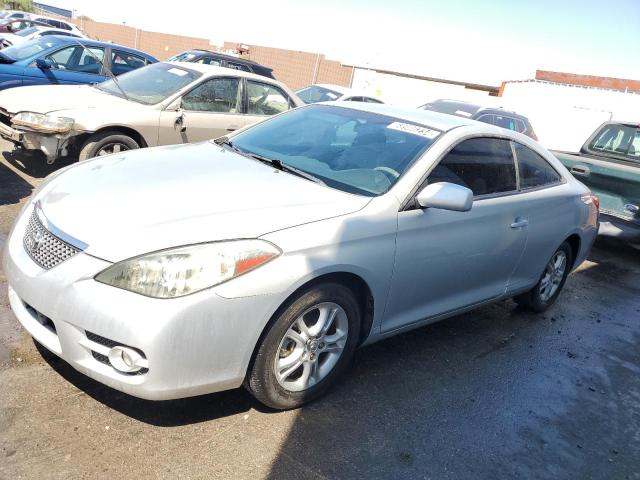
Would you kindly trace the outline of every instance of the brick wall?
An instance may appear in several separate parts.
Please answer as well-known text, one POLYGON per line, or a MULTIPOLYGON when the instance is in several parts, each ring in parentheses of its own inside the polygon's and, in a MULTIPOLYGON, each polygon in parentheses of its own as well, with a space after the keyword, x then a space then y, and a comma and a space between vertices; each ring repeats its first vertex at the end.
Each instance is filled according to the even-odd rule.
MULTIPOLYGON (((338 61, 328 60, 323 54, 274 48, 254 45, 249 45, 249 52, 244 57, 273 68, 275 76, 294 90, 313 83, 327 83, 350 87, 353 68, 344 66, 338 61)), ((239 44, 232 42, 224 42, 223 50, 236 50, 239 44)))
POLYGON ((189 49, 197 48, 212 49, 209 40, 201 38, 175 35, 141 30, 123 25, 83 20, 73 20, 90 37, 97 40, 111 42, 138 49, 150 54, 161 60, 165 60, 171 56, 189 49))
MULTIPOLYGON (((275 77, 294 90, 312 83, 326 83, 350 87, 352 79, 352 68, 343 66, 340 62, 326 59, 323 54, 250 45, 249 52, 244 57, 273 68, 275 77)), ((207 39, 146 31, 123 25, 84 20, 73 20, 90 37, 97 40, 111 42, 139 49, 153 55, 161 61, 183 51, 196 48, 216 50, 207 39)), ((225 42, 222 51, 236 51, 239 43, 225 42)))
POLYGON ((540 80, 563 84, 585 86, 595 87, 615 90, 636 92, 640 92, 640 80, 634 80, 586 75, 573 74, 569 73, 538 70, 536 72, 536 80, 540 80))

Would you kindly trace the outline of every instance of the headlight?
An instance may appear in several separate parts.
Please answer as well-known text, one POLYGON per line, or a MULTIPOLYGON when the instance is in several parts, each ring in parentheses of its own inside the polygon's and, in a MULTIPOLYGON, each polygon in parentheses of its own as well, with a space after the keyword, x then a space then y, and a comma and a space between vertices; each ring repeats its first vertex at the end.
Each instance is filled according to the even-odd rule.
POLYGON ((25 126, 37 130, 48 132, 65 132, 71 130, 75 122, 75 120, 71 118, 48 115, 32 112, 19 112, 10 120, 16 125, 25 126))
POLYGON ((263 265, 281 254, 280 250, 272 244, 261 240, 236 240, 194 245, 161 251, 126 260, 113 265, 97 275, 94 280, 113 286, 154 298, 172 298, 184 296, 222 283, 263 265))

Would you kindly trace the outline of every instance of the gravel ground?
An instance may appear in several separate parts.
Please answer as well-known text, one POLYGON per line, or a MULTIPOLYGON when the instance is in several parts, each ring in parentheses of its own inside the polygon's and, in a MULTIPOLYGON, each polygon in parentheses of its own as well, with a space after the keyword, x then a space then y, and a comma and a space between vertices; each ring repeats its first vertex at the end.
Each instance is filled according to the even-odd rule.
MULTIPOLYGON (((178 401, 152 403, 126 396, 78 374, 65 363, 37 347, 18 325, 8 306, 5 281, 0 269, 0 479, 30 478, 230 478, 241 479, 414 478, 437 479, 449 478, 640 479, 640 254, 623 244, 598 241, 588 261, 572 274, 556 307, 542 315, 522 311, 508 300, 359 350, 348 377, 326 398, 298 411, 275 413, 262 408, 243 389, 178 401)), ((0 142, 0 245, 21 205, 49 171, 41 158, 12 153, 5 142, 0 142)))

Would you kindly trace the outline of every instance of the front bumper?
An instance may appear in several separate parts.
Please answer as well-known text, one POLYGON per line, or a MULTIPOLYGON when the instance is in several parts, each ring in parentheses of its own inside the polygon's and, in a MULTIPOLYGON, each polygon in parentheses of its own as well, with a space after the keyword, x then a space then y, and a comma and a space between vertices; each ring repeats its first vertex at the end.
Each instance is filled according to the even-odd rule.
POLYGON ((96 282, 92 277, 111 264, 81 252, 49 270, 43 270, 30 259, 22 244, 22 237, 30 212, 29 207, 20 218, 7 242, 3 258, 3 266, 9 287, 10 304, 20 323, 43 346, 66 361, 75 369, 104 384, 137 397, 153 400, 180 398, 239 387, 242 383, 254 348, 265 325, 282 300, 278 295, 262 295, 224 299, 211 289, 181 298, 166 300, 146 297, 96 282), (105 360, 106 348, 116 344, 132 347, 143 352, 147 369, 136 375, 118 372, 105 360))
POLYGON ((47 133, 25 130, 18 130, 0 122, 0 137, 8 141, 21 148, 28 150, 39 150, 43 152, 47 159, 47 163, 52 163, 58 158, 67 154, 67 143, 70 133, 61 134, 53 133, 47 133))

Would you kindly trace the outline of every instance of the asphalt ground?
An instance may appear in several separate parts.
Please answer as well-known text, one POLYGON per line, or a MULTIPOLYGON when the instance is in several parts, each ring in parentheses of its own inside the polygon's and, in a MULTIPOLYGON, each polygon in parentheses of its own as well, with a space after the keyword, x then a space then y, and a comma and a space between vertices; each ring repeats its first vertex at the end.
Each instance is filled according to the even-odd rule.
MULTIPOLYGON (((327 397, 297 411, 273 412, 264 408, 242 389, 177 401, 148 402, 114 391, 76 372, 63 361, 39 348, 18 324, 8 305, 5 277, 0 269, 0 479, 152 478, 291 479, 490 479, 511 478, 570 479, 640 479, 640 252, 620 243, 598 240, 587 262, 571 275, 557 304, 545 314, 530 314, 508 300, 360 349, 347 376, 327 397)), ((42 158, 11 151, 8 144, 0 142, 0 245, 7 234, 20 207, 45 175, 61 165, 46 166, 42 158)))

